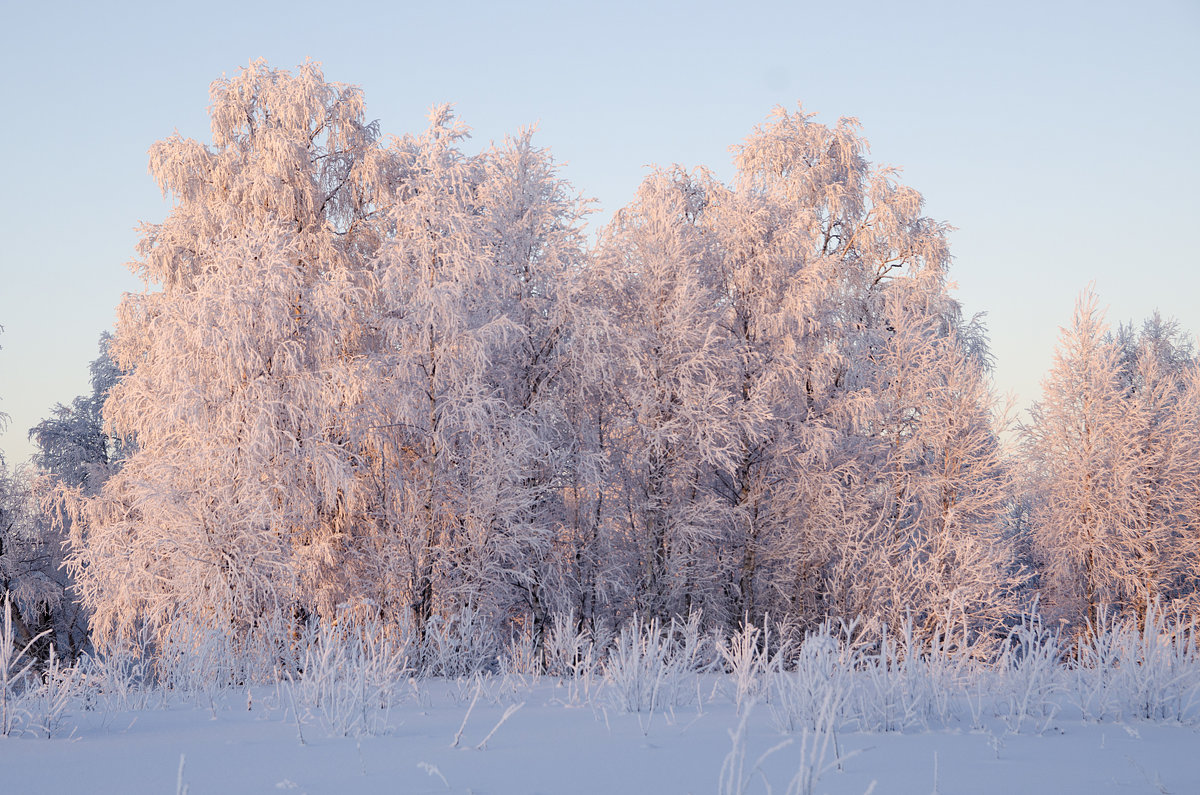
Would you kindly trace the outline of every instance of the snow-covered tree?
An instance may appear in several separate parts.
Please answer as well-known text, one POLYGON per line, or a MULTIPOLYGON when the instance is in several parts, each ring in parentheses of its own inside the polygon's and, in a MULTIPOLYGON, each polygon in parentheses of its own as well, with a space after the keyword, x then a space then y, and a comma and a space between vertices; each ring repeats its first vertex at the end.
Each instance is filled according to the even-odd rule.
POLYGON ((1191 341, 1183 335, 1177 324, 1155 315, 1146 321, 1138 333, 1129 325, 1119 328, 1116 341, 1121 350, 1122 382, 1131 447, 1127 459, 1131 513, 1126 520, 1131 534, 1138 539, 1133 550, 1137 578, 1135 610, 1142 619, 1147 606, 1155 600, 1183 599, 1196 607, 1197 567, 1200 563, 1194 541, 1196 525, 1191 521, 1200 488, 1200 419, 1193 399, 1198 365, 1191 341))
POLYGON ((614 284, 602 270, 588 264, 591 260, 585 256, 585 265, 572 275, 569 291, 560 294, 559 301, 565 321, 561 365, 550 399, 563 428, 556 435, 559 470, 552 509, 556 516, 549 558, 541 560, 537 568, 537 581, 542 584, 543 602, 562 615, 574 616, 578 628, 594 632, 630 604, 628 540, 610 518, 616 502, 607 484, 621 476, 612 458, 613 444, 625 419, 616 402, 613 388, 624 361, 623 342, 615 310, 614 284))
POLYGON ((110 352, 125 375, 112 390, 104 411, 110 435, 137 438, 137 448, 98 495, 80 501, 72 564, 99 643, 107 643, 148 621, 166 631, 175 620, 194 621, 231 632, 249 631, 265 613, 301 609, 328 612, 357 586, 346 557, 354 551, 363 488, 344 418, 361 400, 361 342, 371 283, 361 260, 373 244, 367 168, 377 131, 364 122, 360 90, 326 82, 316 64, 307 63, 292 74, 255 62, 234 77, 217 80, 211 87, 212 147, 174 136, 151 147, 150 170, 175 206, 164 223, 145 225, 134 269, 148 289, 123 300, 110 352))
MULTIPOLYGON (((27 464, 10 469, 4 456, 0 453, 0 596, 11 597, 11 618, 20 645, 24 646, 45 630, 53 630, 55 636, 43 638, 31 648, 31 653, 45 657, 51 643, 55 643, 60 656, 70 659, 79 651, 85 637, 79 611, 67 596, 67 581, 60 570, 63 557, 62 540, 40 508, 35 490, 34 471, 27 464)), ((0 411, 0 432, 9 422, 8 415, 0 411)))
POLYGON ((1030 521, 1050 603, 1069 621, 1095 626, 1102 610, 1143 615, 1149 602, 1194 593, 1196 562, 1189 515, 1200 479, 1200 449, 1197 445, 1196 415, 1191 404, 1196 370, 1189 347, 1181 341, 1173 328, 1155 318, 1138 335, 1128 328, 1115 337, 1108 332, 1094 292, 1081 295, 1070 327, 1063 329, 1053 367, 1043 383, 1043 398, 1031 411, 1031 423, 1022 430, 1035 493, 1030 521))
MULTIPOLYGON (((935 422, 912 424, 912 409, 929 398, 912 379, 917 372, 905 357, 923 358, 922 382, 927 386, 963 377, 962 392, 945 396, 969 407, 971 430, 961 430, 981 445, 971 471, 954 475, 958 483, 987 474, 996 462, 989 422, 991 403, 973 344, 959 332, 958 306, 947 294, 948 249, 945 226, 922 215, 921 194, 897 181, 896 171, 871 165, 855 120, 844 119, 832 128, 813 121, 810 114, 780 110, 736 149, 737 179, 732 189, 714 191, 706 222, 718 240, 736 375, 729 383, 738 438, 733 467, 717 472, 717 483, 731 509, 723 549, 732 551, 730 588, 736 600, 735 615, 789 614, 813 623, 827 616, 892 615, 920 608, 883 595, 902 558, 882 551, 880 537, 903 535, 906 521, 895 495, 879 485, 896 471, 901 443, 935 449, 947 432, 935 422), (891 431, 894 456, 878 448, 891 431)), ((922 477, 934 475, 922 458, 922 477)))
POLYGON ((596 267, 608 282, 620 343, 615 352, 620 358, 611 391, 615 416, 606 441, 611 463, 607 483, 608 517, 629 545, 629 565, 624 574, 638 610, 645 616, 669 617, 696 609, 723 613, 715 568, 717 532, 725 506, 710 487, 711 471, 730 467, 730 453, 736 438, 730 427, 730 399, 727 384, 733 376, 734 352, 722 327, 729 325, 713 240, 700 221, 706 202, 703 184, 679 171, 654 173, 643 182, 633 203, 619 211, 603 234, 596 255, 596 267))
POLYGON ((726 187, 705 171, 655 170, 587 252, 580 224, 587 209, 528 131, 474 155, 463 151, 467 130, 446 105, 434 108, 427 131, 380 146, 356 88, 327 83, 313 63, 289 74, 259 63, 212 85, 212 146, 174 136, 151 151, 151 171, 176 204, 164 223, 145 226, 136 269, 148 289, 124 300, 110 350, 120 372, 97 426, 98 397, 77 401, 34 429, 45 465, 72 490, 72 568, 101 646, 147 625, 166 633, 176 622, 199 623, 248 639, 273 615, 332 615, 349 607, 444 644, 447 624, 469 621, 481 648, 499 631, 522 629, 539 642, 555 610, 597 627, 635 612, 665 618, 699 608, 714 625, 787 616, 800 626, 865 614, 893 623, 911 614, 926 634, 953 620, 985 633, 1002 619, 1014 581, 1010 540, 1000 529, 1011 489, 995 430, 982 335, 948 294, 946 227, 921 215, 921 198, 891 170, 872 166, 853 119, 827 128, 802 112, 779 111, 736 150, 737 179, 726 187), (113 439, 136 439, 115 473, 113 439))
POLYGON ((1053 368, 1043 382, 1043 399, 1031 409, 1031 424, 1023 429, 1028 457, 1038 491, 1031 521, 1039 555, 1043 557, 1051 605, 1077 621, 1080 615, 1095 623, 1102 604, 1116 600, 1123 580, 1117 565, 1125 557, 1117 538, 1119 525, 1111 511, 1118 489, 1113 476, 1128 449, 1121 435, 1122 408, 1118 349, 1106 336, 1107 329, 1093 293, 1087 293, 1078 299, 1071 326, 1062 330, 1053 368))
POLYGON ((499 290, 494 299, 516 330, 493 360, 488 378, 507 405, 515 429, 529 440, 519 465, 520 523, 524 537, 521 568, 509 572, 507 586, 517 603, 508 609, 529 616, 532 634, 540 643, 552 611, 581 613, 572 602, 579 592, 577 582, 570 585, 578 538, 578 500, 571 498, 596 456, 595 447, 580 440, 574 413, 581 382, 598 379, 596 353, 605 318, 595 316, 595 302, 590 300, 582 222, 589 208, 559 174, 549 152, 534 146, 531 128, 484 152, 484 175, 478 193, 482 209, 483 243, 490 268, 498 271, 499 290))
MULTIPOLYGON (((54 628, 54 616, 61 606, 64 589, 56 574, 62 555, 59 540, 46 533, 31 486, 31 470, 26 465, 10 469, 4 456, 0 453, 0 596, 9 595, 12 600, 12 621, 21 645, 31 642, 42 630, 54 628)), ((72 650, 66 637, 60 633, 60 651, 69 654, 72 650)), ((44 656, 49 641, 43 640, 32 652, 44 656)), ((8 415, 0 411, 0 432, 9 422, 8 415)))
POLYGON ((107 350, 112 336, 106 332, 100 337, 100 355, 90 364, 92 393, 75 398, 70 405, 56 404, 51 416, 30 429, 29 436, 37 445, 30 470, 14 473, 14 483, 19 485, 21 508, 20 532, 13 538, 24 551, 22 589, 18 589, 18 607, 28 616, 36 615, 33 633, 49 630, 60 656, 70 658, 87 646, 87 615, 75 592, 73 580, 63 568, 65 545, 70 533, 70 518, 64 504, 98 493, 109 476, 119 468, 126 449, 131 449, 132 441, 112 438, 104 429, 102 410, 108 394, 120 375, 107 350))
POLYGON ((600 524, 618 528, 612 553, 631 605, 662 616, 701 605, 710 619, 729 624, 771 613, 812 625, 830 616, 870 615, 894 623, 913 614, 924 633, 952 619, 977 633, 990 631, 1011 606, 1014 551, 1001 529, 1012 494, 994 425, 982 328, 962 321, 957 303, 948 295, 946 227, 921 215, 921 196, 897 181, 894 170, 872 167, 853 119, 828 128, 805 114, 779 111, 737 148, 738 177, 730 188, 705 173, 657 172, 601 236, 593 266, 615 318, 614 375, 601 405, 616 407, 603 442, 608 458, 600 524))
POLYGON ((887 322, 883 343, 871 356, 877 402, 863 428, 858 457, 877 464, 856 469, 870 486, 873 518, 860 574, 872 602, 862 610, 896 628, 910 618, 920 639, 954 631, 959 642, 997 635, 1016 607, 1016 589, 1024 579, 1016 564, 1016 541, 1006 521, 1014 500, 1014 474, 1000 442, 1006 416, 998 411, 990 386, 984 336, 977 320, 963 324, 939 283, 916 276, 897 280, 890 285, 883 305, 887 322))
POLYGON ((96 492, 121 460, 126 441, 109 436, 104 427, 103 407, 109 393, 121 375, 109 353, 111 334, 105 331, 100 340, 100 356, 90 364, 92 394, 76 397, 70 405, 58 404, 51 410, 51 416, 31 428, 28 436, 38 446, 32 462, 69 488, 81 488, 89 495, 96 492))
POLYGON ((73 660, 88 647, 88 627, 85 611, 73 591, 71 579, 63 569, 65 532, 62 526, 54 521, 54 512, 44 509, 46 482, 29 464, 10 471, 0 457, 0 594, 9 593, 12 599, 13 620, 23 645, 42 633, 48 633, 34 644, 30 652, 44 659, 52 646, 60 659, 73 660))
POLYGON ((571 455, 559 389, 573 320, 566 312, 576 286, 583 251, 577 224, 582 208, 557 176, 547 153, 534 147, 528 132, 474 157, 458 148, 468 131, 444 105, 433 110, 428 131, 398 140, 385 154, 380 203, 386 212, 384 240, 374 261, 379 287, 378 320, 380 345, 371 363, 375 373, 370 428, 377 429, 379 470, 386 501, 387 594, 408 608, 421 636, 432 619, 450 620, 465 609, 497 620, 521 610, 540 627, 548 617, 544 577, 537 572, 550 553, 556 523, 561 521, 561 480, 571 455))
POLYGON ((711 191, 712 205, 705 222, 719 241, 724 299, 730 310, 727 332, 732 348, 733 374, 725 386, 731 395, 738 436, 731 465, 714 473, 718 490, 730 509, 722 531, 733 617, 760 620, 766 612, 806 614, 807 620, 820 621, 828 591, 820 571, 830 550, 822 529, 847 518, 837 494, 837 442, 849 409, 846 354, 863 328, 857 309, 865 269, 876 265, 871 245, 888 231, 871 231, 888 218, 876 219, 865 191, 875 178, 853 120, 843 120, 833 129, 812 121, 811 114, 778 109, 768 122, 756 128, 735 153, 737 177, 732 188, 711 191))
POLYGON ((1194 603, 1196 587, 1196 567, 1200 562, 1190 541, 1195 533, 1187 517, 1200 493, 1200 425, 1189 392, 1195 380, 1196 362, 1192 344, 1175 325, 1155 315, 1146 321, 1137 335, 1129 326, 1118 330, 1117 341, 1122 350, 1122 378, 1127 407, 1126 421, 1130 426, 1130 487, 1133 491, 1129 529, 1139 540, 1134 549, 1134 566, 1138 571, 1138 587, 1134 607, 1141 619, 1154 600, 1187 599, 1194 603))

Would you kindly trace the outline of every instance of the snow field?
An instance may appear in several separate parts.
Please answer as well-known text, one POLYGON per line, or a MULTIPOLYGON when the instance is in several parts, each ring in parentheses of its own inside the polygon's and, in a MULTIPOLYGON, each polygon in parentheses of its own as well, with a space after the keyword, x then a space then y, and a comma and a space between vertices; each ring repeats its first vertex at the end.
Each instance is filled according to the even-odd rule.
MULTIPOLYGON (((259 684, 234 681, 238 661, 214 652, 215 642, 157 669, 127 654, 87 659, 77 666, 10 678, 5 693, 8 736, 0 739, 0 792, 215 792, 704 793, 1200 792, 1200 765, 1194 756, 1200 719, 1200 656, 1191 627, 1175 629, 1153 613, 1143 631, 1131 624, 1107 624, 1065 663, 1061 642, 1031 618, 985 663, 952 646, 916 651, 903 631, 884 644, 856 645, 853 627, 825 627, 794 644, 755 626, 720 641, 693 622, 664 627, 656 622, 631 622, 602 650, 585 637, 550 637, 546 666, 532 664, 527 639, 515 638, 490 669, 455 675, 429 675, 416 668, 408 648, 366 628, 316 627, 299 640, 287 671, 259 684)), ((23 666, 9 629, 0 640, 0 663, 23 666)))

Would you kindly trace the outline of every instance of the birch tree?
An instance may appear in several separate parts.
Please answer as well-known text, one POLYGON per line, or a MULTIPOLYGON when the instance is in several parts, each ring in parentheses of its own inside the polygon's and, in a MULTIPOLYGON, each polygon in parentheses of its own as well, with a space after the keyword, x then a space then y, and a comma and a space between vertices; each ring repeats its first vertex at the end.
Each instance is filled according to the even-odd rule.
POLYGON ((516 486, 520 500, 509 531, 521 535, 520 567, 510 569, 505 578, 516 605, 509 608, 529 616, 532 636, 541 643, 551 612, 583 612, 572 602, 581 587, 578 568, 565 560, 592 552, 580 543, 579 484, 593 479, 595 448, 578 437, 574 414, 580 381, 600 378, 597 356, 605 321, 588 295, 587 266, 582 224, 590 207, 561 176, 549 152, 534 145, 532 128, 486 150, 483 179, 478 194, 482 209, 483 244, 489 267, 497 272, 498 289, 493 298, 515 329, 492 359, 488 378, 506 406, 513 428, 510 437, 527 439, 507 464, 523 476, 516 486))
POLYGON ((434 617, 446 622, 467 611, 495 620, 520 605, 540 628, 549 614, 540 563, 552 547, 562 473, 568 451, 561 443, 565 425, 557 392, 572 321, 565 311, 583 255, 577 223, 582 211, 545 152, 533 147, 529 132, 473 157, 458 148, 468 131, 444 105, 433 110, 429 129, 422 136, 405 136, 386 152, 386 239, 374 261, 380 287, 379 324, 382 343, 374 364, 381 387, 373 393, 381 463, 386 460, 387 519, 395 561, 389 568, 390 588, 407 605, 421 637, 434 617))
POLYGON ((712 469, 727 468, 733 440, 729 426, 730 400, 725 386, 734 357, 721 325, 727 324, 712 239, 700 221, 706 201, 702 184, 679 171, 655 173, 644 181, 634 202, 620 211, 606 230, 597 251, 597 266, 611 282, 621 343, 621 366, 615 375, 614 398, 620 415, 607 440, 612 457, 609 501, 613 519, 631 544, 628 577, 631 582, 636 606, 644 615, 666 617, 702 607, 715 612, 713 558, 721 505, 708 483, 712 469))
MULTIPOLYGON (((721 625, 785 615, 808 627, 830 617, 917 618, 923 633, 957 616, 979 633, 999 622, 1014 583, 1010 541, 1000 530, 1010 478, 992 425, 985 347, 948 292, 946 226, 923 216, 921 195, 870 161, 854 120, 823 126, 803 112, 779 111, 736 148, 737 178, 727 187, 704 171, 655 170, 587 252, 581 228, 587 209, 528 130, 474 155, 464 151, 468 130, 446 105, 432 109, 428 130, 380 145, 357 89, 327 82, 313 63, 289 74, 257 63, 212 87, 213 145, 171 137, 152 148, 150 169, 175 205, 164 223, 145 226, 135 268, 147 290, 124 300, 110 351, 123 374, 105 403, 103 437, 137 441, 104 484, 74 476, 71 568, 102 645, 147 626, 166 633, 179 623, 199 623, 249 640, 273 614, 333 616, 347 608, 413 629, 426 644, 468 632, 478 652, 505 630, 528 630, 538 643, 554 610, 597 625, 638 612, 665 618, 697 608, 721 625)), ((1170 390, 1145 387, 1140 438, 1161 462, 1170 390)), ((47 457, 66 467, 78 451, 58 444, 76 413, 94 418, 94 400, 39 426, 47 457)), ((1179 590, 1181 573, 1143 556, 1142 571, 1179 590)), ((1162 381, 1139 358, 1138 385, 1162 381)), ((1157 527, 1170 509, 1164 501, 1142 524, 1157 527)))
POLYGON ((371 286, 359 257, 374 244, 368 218, 372 209, 364 164, 375 144, 376 128, 365 123, 359 89, 326 82, 316 64, 307 63, 292 74, 255 62, 235 76, 211 84, 212 147, 175 135, 152 146, 149 170, 175 205, 164 223, 144 225, 133 270, 146 284, 145 292, 124 298, 111 348, 115 362, 127 374, 113 389, 104 410, 109 434, 137 438, 137 449, 97 496, 81 500, 71 563, 100 644, 109 643, 148 623, 164 632, 181 619, 245 636, 266 613, 299 610, 330 612, 354 586, 350 555, 363 493, 343 419, 361 399, 360 338, 371 286))
POLYGON ((875 496, 867 556, 862 557, 863 572, 873 604, 863 610, 897 628, 911 619, 916 636, 923 640, 954 632, 956 642, 974 643, 1001 633, 1004 621, 1017 610, 1017 589, 1025 579, 1017 564, 1016 541, 1006 520, 1014 499, 1014 474, 999 440, 1006 421, 991 391, 982 331, 977 320, 964 324, 940 284, 917 276, 898 280, 890 286, 883 305, 887 324, 883 344, 872 357, 877 399, 859 456, 878 462, 868 478, 875 496))
MULTIPOLYGON (((921 195, 897 181, 895 170, 872 166, 856 121, 844 118, 831 128, 813 121, 811 114, 779 110, 735 149, 738 174, 734 187, 718 195, 708 219, 721 242, 722 266, 737 373, 731 384, 740 436, 733 466, 717 475, 734 522, 724 531, 737 558, 731 569, 738 614, 759 615, 768 609, 806 616, 809 621, 871 609, 856 549, 867 553, 871 506, 863 501, 862 482, 872 480, 875 463, 861 457, 854 438, 876 403, 872 358, 886 337, 885 297, 893 280, 921 276, 941 296, 949 257, 944 226, 921 215, 921 195)), ((937 314, 944 306, 925 303, 922 311, 937 314)))

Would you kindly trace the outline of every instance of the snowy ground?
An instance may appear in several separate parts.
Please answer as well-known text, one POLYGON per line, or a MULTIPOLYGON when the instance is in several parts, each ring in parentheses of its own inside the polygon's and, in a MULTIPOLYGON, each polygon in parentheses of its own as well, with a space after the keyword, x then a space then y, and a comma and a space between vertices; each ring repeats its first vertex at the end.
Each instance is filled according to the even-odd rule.
POLYGON ((752 705, 739 744, 731 738, 739 726, 734 679, 727 675, 702 675, 688 704, 647 714, 624 712, 598 682, 596 692, 585 693, 552 677, 410 681, 373 736, 339 736, 325 711, 293 710, 288 686, 225 690, 214 696, 152 693, 141 708, 115 710, 74 704, 53 739, 34 736, 35 730, 0 740, 0 793, 171 793, 182 784, 191 793, 291 792, 300 793, 699 793, 730 792, 806 791, 796 774, 814 766, 824 768, 811 791, 818 793, 991 793, 1200 793, 1200 730, 1176 721, 1085 721, 1064 692, 1054 698, 1061 709, 1045 727, 1027 724, 1015 734, 993 710, 978 729, 963 725, 876 733, 846 730, 831 734, 823 762, 813 734, 780 732, 777 703, 752 705), (776 744, 791 741, 756 766, 756 760, 776 744), (741 775, 728 776, 741 758, 741 775), (507 710, 523 704, 497 727, 507 710))

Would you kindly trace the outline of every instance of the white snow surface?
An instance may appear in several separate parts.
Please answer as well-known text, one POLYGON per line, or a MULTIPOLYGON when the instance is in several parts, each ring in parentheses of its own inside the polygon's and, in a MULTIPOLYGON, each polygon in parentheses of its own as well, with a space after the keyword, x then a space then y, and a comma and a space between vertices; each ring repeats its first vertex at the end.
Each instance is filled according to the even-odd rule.
POLYGON ((1200 738, 1196 727, 1173 722, 1086 720, 1062 693, 1059 712, 1041 733, 1012 733, 998 716, 986 719, 978 730, 967 725, 889 732, 839 731, 821 762, 810 733, 781 734, 772 703, 750 704, 741 744, 734 741, 739 721, 734 677, 710 674, 696 676, 696 695, 688 705, 647 713, 626 713, 602 691, 583 697, 571 683, 553 677, 501 676, 410 681, 376 736, 339 736, 323 713, 305 711, 297 722, 287 685, 228 689, 214 695, 152 692, 143 708, 111 710, 81 703, 63 720, 61 735, 48 740, 32 729, 0 741, 0 792, 15 793, 313 793, 621 793, 806 792, 797 774, 816 758, 819 775, 810 791, 816 793, 1191 793, 1200 792, 1200 738), (726 765, 737 760, 738 745, 743 753, 742 775, 729 782, 726 765), (791 741, 758 763, 760 757, 778 744, 791 741), (522 705, 496 728, 506 710, 522 705))

